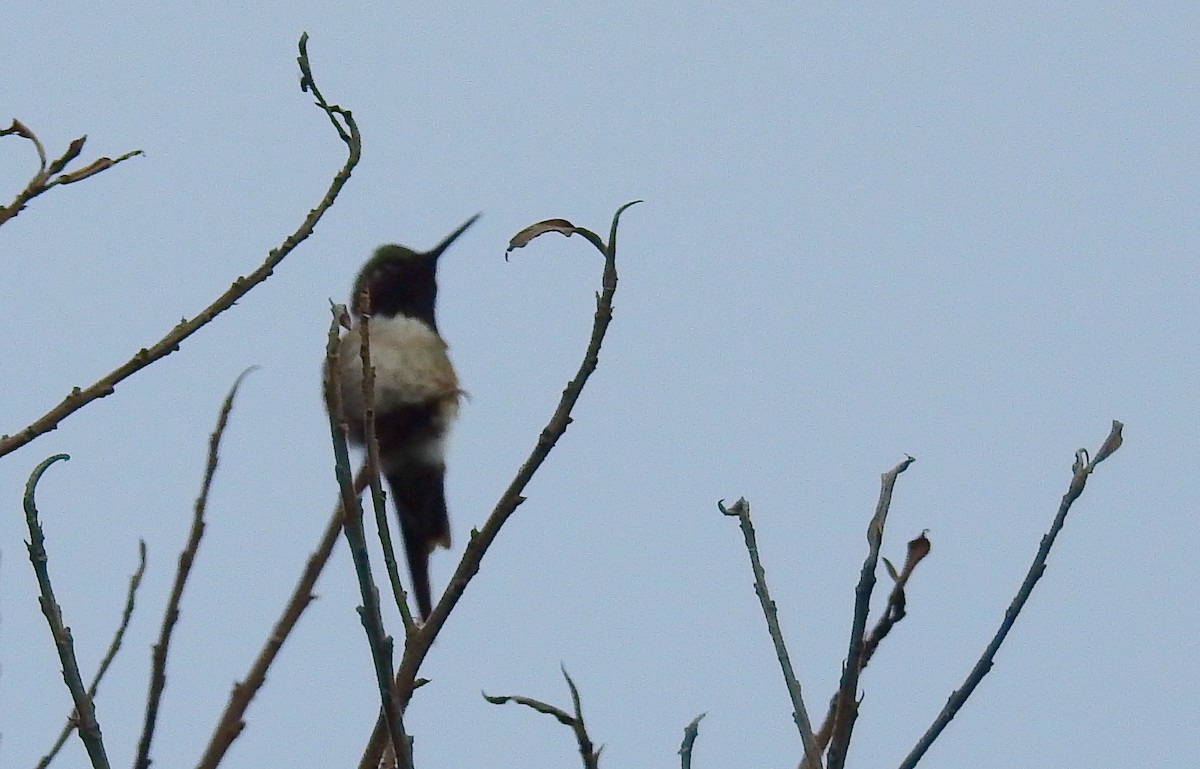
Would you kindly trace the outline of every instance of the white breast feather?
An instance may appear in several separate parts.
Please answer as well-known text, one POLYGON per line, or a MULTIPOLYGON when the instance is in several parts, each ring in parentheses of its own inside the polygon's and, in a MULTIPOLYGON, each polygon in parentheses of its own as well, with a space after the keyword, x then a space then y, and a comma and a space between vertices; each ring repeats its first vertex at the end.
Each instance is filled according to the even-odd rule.
MULTIPOLYGON (((430 327, 420 320, 404 316, 391 318, 373 318, 370 323, 370 341, 371 363, 375 370, 375 400, 377 412, 385 411, 390 407, 425 403, 435 399, 443 401, 442 417, 448 422, 456 416, 460 390, 454 370, 447 353, 447 345, 430 327)), ((343 397, 343 406, 347 415, 361 419, 363 411, 362 388, 361 336, 357 325, 341 338, 338 358, 343 397)))

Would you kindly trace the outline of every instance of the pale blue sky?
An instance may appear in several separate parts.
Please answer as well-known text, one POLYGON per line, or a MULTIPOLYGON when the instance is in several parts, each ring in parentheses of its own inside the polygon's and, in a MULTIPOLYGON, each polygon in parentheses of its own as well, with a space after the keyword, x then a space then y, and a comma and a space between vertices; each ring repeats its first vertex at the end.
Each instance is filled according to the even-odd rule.
MULTIPOLYGON (((570 766, 579 761, 568 729, 527 710, 485 704, 478 692, 523 694, 567 704, 559 662, 574 675, 606 766, 675 766, 683 725, 704 711, 695 766, 793 766, 799 746, 736 524, 716 513, 717 499, 750 498, 772 587, 811 711, 820 714, 836 683, 879 475, 909 453, 918 459, 898 484, 884 554, 901 561, 906 540, 928 527, 934 550, 909 587, 909 613, 867 669, 851 765, 894 766, 919 737, 991 637, 1066 489, 1074 449, 1098 446, 1114 417, 1126 423, 1126 446, 1093 477, 995 669, 922 765, 1001 767, 1199 766, 1200 611, 1196 601, 1198 402, 1200 15, 1192 4, 974 7, 744 4, 723 9, 640 3, 503 6, 293 3, 9 3, 0 16, 0 119, 21 118, 54 152, 87 132, 85 158, 143 148, 147 156, 42 197, 0 231, 2 433, 18 430, 76 386, 94 381, 254 268, 320 198, 344 148, 297 82, 296 40, 306 29, 316 76, 327 98, 353 110, 364 134, 364 159, 334 209, 269 281, 173 355, 0 464, 0 766, 33 766, 70 710, 25 554, 19 491, 32 467, 57 451, 74 456, 48 473, 39 495, 59 597, 89 676, 109 639, 142 536, 151 562, 130 635, 97 701, 110 756, 127 766, 141 725, 149 659, 220 400, 239 371, 257 363, 236 404, 210 504, 207 530, 176 633, 154 755, 158 767, 194 765, 235 680, 243 676, 327 518, 335 493, 318 380, 330 298, 343 302, 357 267, 381 241, 428 247, 476 210, 485 216, 443 259, 439 322, 470 398, 451 447, 448 492, 457 547, 433 559, 434 585, 443 585, 471 527, 480 524, 536 437, 582 352, 601 264, 586 243, 553 237, 502 259, 510 234, 555 215, 603 231, 620 203, 644 198, 623 220, 615 323, 575 420, 441 635, 407 719, 422 767, 570 766)), ((341 545, 225 764, 230 767, 352 765, 378 707, 348 556, 341 545)), ((25 142, 0 140, 0 196, 7 203, 36 167, 25 142)), ((85 764, 75 740, 60 765, 85 764)))

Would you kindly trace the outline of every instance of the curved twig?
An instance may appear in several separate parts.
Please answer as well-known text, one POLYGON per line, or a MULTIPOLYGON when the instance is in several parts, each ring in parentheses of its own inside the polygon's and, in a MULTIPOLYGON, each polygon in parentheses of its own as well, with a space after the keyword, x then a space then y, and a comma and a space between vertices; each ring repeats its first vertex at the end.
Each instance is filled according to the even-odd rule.
POLYGON ((157 342, 139 351, 128 361, 86 388, 75 388, 56 406, 17 433, 0 437, 0 457, 8 454, 57 427, 60 422, 89 403, 113 393, 117 384, 139 371, 177 350, 182 342, 232 306, 253 288, 267 279, 284 258, 312 233, 317 223, 332 205, 357 164, 361 153, 361 136, 349 110, 325 102, 311 76, 306 47, 308 38, 305 33, 300 40, 300 62, 303 90, 312 92, 319 106, 327 115, 348 147, 348 158, 331 182, 322 200, 308 215, 297 229, 276 248, 271 250, 263 263, 247 276, 237 278, 230 288, 192 319, 182 321, 157 342))
POLYGON ((44 533, 38 519, 35 497, 36 484, 50 465, 60 460, 69 460, 68 454, 57 454, 46 459, 35 468, 27 482, 23 502, 30 539, 27 550, 39 584, 40 594, 39 603, 50 627, 62 667, 64 680, 74 701, 77 718, 77 731, 84 744, 94 769, 108 769, 109 764, 92 698, 84 687, 75 654, 70 630, 63 621, 61 608, 56 601, 48 570, 48 558, 44 545, 44 533))
POLYGON ((694 744, 698 736, 700 721, 705 717, 706 713, 701 713, 689 723, 685 729, 684 737, 678 752, 681 758, 681 769, 691 769, 691 761, 694 744))
MULTIPOLYGON (((564 725, 571 727, 576 739, 581 758, 585 769, 598 769, 600 755, 602 748, 596 749, 587 731, 582 712, 580 695, 576 686, 563 666, 562 672, 570 690, 573 708, 573 715, 557 707, 535 699, 518 695, 491 696, 483 692, 484 699, 490 703, 499 705, 511 702, 525 706, 543 714, 550 715, 564 725)), ((688 729, 694 729, 702 715, 693 721, 688 729)), ((688 749, 690 755, 690 743, 688 749)))
MULTIPOLYGON (((435 639, 471 580, 478 572, 484 556, 507 520, 524 500, 522 492, 571 423, 571 412, 580 397, 589 378, 598 366, 599 352, 613 314, 613 300, 617 286, 616 237, 620 215, 639 200, 622 205, 613 216, 607 246, 592 232, 567 224, 599 249, 605 258, 601 292, 597 294, 593 328, 582 362, 575 376, 565 388, 556 409, 527 458, 503 494, 481 529, 473 530, 463 555, 443 594, 422 627, 406 639, 405 648, 396 677, 397 693, 402 709, 406 708, 415 686, 417 673, 435 639)), ((387 739, 382 719, 378 719, 359 765, 361 769, 375 769, 378 765, 387 739)))

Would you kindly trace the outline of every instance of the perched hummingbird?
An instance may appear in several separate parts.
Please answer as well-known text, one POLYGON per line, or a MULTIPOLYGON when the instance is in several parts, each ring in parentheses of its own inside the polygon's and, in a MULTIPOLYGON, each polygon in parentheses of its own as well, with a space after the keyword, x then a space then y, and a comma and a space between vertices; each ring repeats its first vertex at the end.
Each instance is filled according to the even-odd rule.
POLYGON ((356 321, 339 342, 338 361, 344 415, 349 425, 351 440, 361 446, 365 441, 360 326, 358 322, 362 292, 368 290, 370 361, 375 370, 374 402, 381 471, 388 483, 400 524, 414 590, 422 619, 427 619, 432 607, 427 560, 436 546, 450 547, 450 530, 444 491, 444 442, 457 413, 462 392, 435 319, 437 260, 450 244, 480 217, 476 214, 428 252, 420 253, 394 243, 379 247, 357 275, 350 305, 356 321))

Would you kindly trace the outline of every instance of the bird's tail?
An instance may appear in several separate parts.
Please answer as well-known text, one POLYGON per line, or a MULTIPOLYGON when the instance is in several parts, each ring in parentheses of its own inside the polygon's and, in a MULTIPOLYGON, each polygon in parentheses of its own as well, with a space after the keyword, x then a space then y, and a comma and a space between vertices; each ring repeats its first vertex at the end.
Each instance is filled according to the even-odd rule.
POLYGON ((405 547, 413 588, 422 620, 427 619, 432 609, 428 564, 430 554, 437 546, 450 547, 450 530, 444 490, 445 467, 441 464, 410 462, 390 470, 386 474, 398 516, 405 547))

